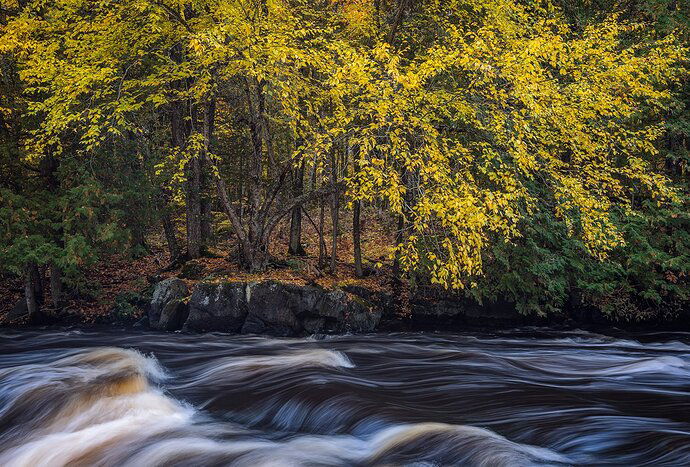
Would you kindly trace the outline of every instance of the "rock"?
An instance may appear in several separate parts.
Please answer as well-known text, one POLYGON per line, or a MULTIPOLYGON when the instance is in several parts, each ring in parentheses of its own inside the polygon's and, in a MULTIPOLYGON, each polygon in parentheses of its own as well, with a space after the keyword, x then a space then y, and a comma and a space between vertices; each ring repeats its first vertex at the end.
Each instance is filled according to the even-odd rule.
POLYGON ((353 332, 357 333, 372 332, 377 328, 382 316, 382 311, 378 309, 373 309, 357 303, 358 302, 351 302, 352 305, 345 314, 343 323, 344 327, 343 330, 347 332, 353 332))
POLYGON ((214 284, 205 283, 199 284, 194 291, 189 303, 189 315, 184 326, 184 330, 206 331, 240 332, 248 314, 245 293, 246 284, 242 282, 214 284))
POLYGON ((181 268, 180 277, 187 279, 199 279, 203 278, 205 269, 205 265, 198 261, 194 260, 190 260, 185 263, 181 268))
MULTIPOLYGON (((266 324, 259 318, 253 315, 249 315, 246 320, 241 329, 241 334, 264 334, 268 333, 267 329, 269 329, 266 324)), ((279 329, 278 331, 281 336, 285 335, 285 329, 279 329)), ((273 336, 273 333, 269 334, 273 336)))
MULTIPOLYGON (((183 329, 191 331, 209 331, 240 332, 244 334, 266 334, 276 336, 293 336, 329 332, 369 332, 375 329, 381 318, 381 311, 373 311, 369 302, 340 290, 327 290, 311 285, 303 286, 273 281, 247 283, 235 282, 214 284, 202 283, 196 287, 189 301, 188 312, 183 329)), ((159 329, 175 329, 187 311, 177 307, 175 300, 170 300, 168 307, 162 309, 159 318, 159 329)))
POLYGON ((370 301, 373 301, 374 297, 376 293, 370 289, 359 285, 345 285, 341 288, 346 292, 352 294, 370 301))
MULTIPOLYGON (((155 285, 148 314, 149 322, 150 326, 155 329, 162 329, 159 323, 163 311, 169 303, 180 300, 189 295, 189 291, 185 283, 181 280, 177 278, 171 278, 160 282, 155 285)), ((167 309, 166 320, 163 325, 168 327, 172 309, 167 309)))
POLYGON ((465 308, 465 320, 469 323, 475 325, 504 325, 508 326, 525 324, 525 317, 518 312, 514 303, 503 300, 498 300, 493 302, 489 302, 481 305, 473 303, 465 308))
POLYGON ((415 297, 412 304, 411 324, 418 327, 435 329, 442 326, 447 329, 473 327, 483 328, 488 327, 510 327, 541 324, 539 318, 520 314, 515 303, 504 300, 498 300, 481 304, 469 298, 461 297, 452 297, 443 299, 420 297, 415 297))
POLYGON ((373 308, 381 310, 392 310, 395 306, 395 297, 387 293, 380 291, 372 290, 362 286, 354 285, 346 285, 341 288, 346 292, 356 297, 354 298, 360 298, 373 306, 373 308))
POLYGON ((144 316, 134 323, 133 328, 140 329, 144 329, 149 327, 149 320, 148 315, 144 315, 144 316))
POLYGON ((303 326, 305 331, 310 334, 316 334, 323 333, 325 329, 326 323, 326 318, 305 318, 303 322, 303 326))
POLYGON ((290 336, 299 335, 303 328, 301 322, 298 317, 304 310, 314 306, 318 299, 318 289, 309 286, 300 287, 289 284, 284 284, 273 281, 257 282, 247 284, 246 291, 247 306, 249 315, 245 324, 242 328, 242 333, 265 333, 277 336, 290 336))
POLYGON ((342 290, 338 289, 325 294, 314 313, 328 320, 326 324, 326 331, 345 332, 370 332, 376 329, 382 314, 380 310, 374 310, 370 303, 361 298, 351 296, 342 290))
POLYGON ((7 322, 11 322, 22 321, 28 319, 29 315, 27 303, 25 298, 21 297, 12 309, 8 313, 5 318, 7 322))
POLYGON ((158 322, 152 326, 154 329, 168 331, 173 331, 181 329, 188 317, 189 311, 188 305, 180 299, 176 299, 167 303, 161 311, 161 314, 158 322))
POLYGON ((460 324, 464 323, 465 313, 465 304, 458 300, 434 300, 416 299, 412 304, 411 308, 413 321, 420 324, 432 324, 436 323, 443 324, 460 324))
POLYGON ((153 284, 155 284, 161 281, 161 277, 159 275, 155 274, 153 275, 148 275, 146 279, 147 279, 148 283, 153 284))

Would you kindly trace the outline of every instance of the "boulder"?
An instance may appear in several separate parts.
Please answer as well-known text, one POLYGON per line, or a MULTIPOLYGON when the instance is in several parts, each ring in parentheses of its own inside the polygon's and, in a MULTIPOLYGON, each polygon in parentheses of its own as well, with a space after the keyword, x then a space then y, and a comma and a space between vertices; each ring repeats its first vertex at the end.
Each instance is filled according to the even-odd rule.
POLYGON ((516 307, 515 303, 503 300, 498 300, 481 304, 471 299, 462 297, 455 297, 444 299, 415 297, 411 304, 411 323, 416 326, 425 328, 429 327, 434 328, 442 326, 448 329, 472 327, 510 327, 534 324, 539 324, 539 320, 535 317, 526 316, 519 313, 516 307))
POLYGON ((326 318, 312 318, 310 317, 303 320, 303 326, 305 331, 310 334, 318 334, 326 332, 326 318))
POLYGON ((28 306, 25 298, 21 297, 15 305, 7 314, 5 318, 6 322, 14 322, 27 320, 29 316, 28 306))
POLYGON ((152 326, 154 329, 166 331, 171 331, 180 330, 186 322, 189 312, 187 304, 182 299, 175 299, 166 304, 161 311, 159 321, 152 326))
POLYGON ((133 324, 133 328, 138 329, 145 329, 149 327, 150 327, 148 315, 145 315, 142 317, 133 324))
POLYGON ((180 301, 189 295, 189 291, 185 283, 181 280, 177 278, 171 278, 157 283, 154 288, 148 314, 149 322, 150 326, 155 329, 164 329, 160 326, 169 326, 171 321, 174 322, 175 320, 171 318, 173 311, 177 306, 171 306, 166 312, 166 321, 162 325, 158 322, 161 320, 162 312, 170 302, 180 301))
POLYGON ((242 282, 216 284, 202 283, 196 287, 189 302, 189 314, 184 326, 184 330, 199 331, 240 332, 248 315, 245 290, 247 285, 242 282))
POLYGON ((246 291, 247 304, 249 316, 242 329, 242 333, 268 334, 278 336, 292 336, 302 334, 303 327, 299 317, 315 307, 320 295, 320 289, 309 286, 302 287, 291 284, 285 284, 273 281, 255 282, 247 284, 246 291))
POLYGON ((339 290, 327 290, 311 285, 304 286, 274 281, 255 282, 201 283, 194 290, 186 308, 181 300, 170 299, 161 310, 156 321, 158 329, 178 330, 184 318, 183 329, 187 331, 217 331, 248 334, 264 334, 276 336, 295 336, 307 334, 334 332, 369 332, 375 329, 381 318, 381 312, 372 310, 372 306, 365 300, 339 290))
POLYGON ((466 304, 459 300, 435 300, 415 299, 411 304, 411 318, 416 323, 423 324, 460 324, 464 323, 466 308, 466 304))
POLYGON ((335 332, 370 332, 375 330, 380 321, 382 314, 380 310, 375 310, 370 303, 359 297, 355 297, 348 294, 342 290, 337 289, 324 294, 316 309, 313 313, 326 319, 326 331, 335 332))

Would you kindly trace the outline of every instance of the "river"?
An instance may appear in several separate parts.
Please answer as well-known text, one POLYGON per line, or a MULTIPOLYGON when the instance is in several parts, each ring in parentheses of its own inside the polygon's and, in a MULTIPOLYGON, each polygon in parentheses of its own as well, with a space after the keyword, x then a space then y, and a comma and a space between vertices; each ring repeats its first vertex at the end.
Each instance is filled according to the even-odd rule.
POLYGON ((623 339, 587 333, 522 329, 504 333, 460 334, 409 333, 281 339, 249 336, 164 334, 108 330, 0 330, 0 466, 214 466, 469 465, 492 466, 553 465, 690 465, 690 334, 646 335, 623 339))

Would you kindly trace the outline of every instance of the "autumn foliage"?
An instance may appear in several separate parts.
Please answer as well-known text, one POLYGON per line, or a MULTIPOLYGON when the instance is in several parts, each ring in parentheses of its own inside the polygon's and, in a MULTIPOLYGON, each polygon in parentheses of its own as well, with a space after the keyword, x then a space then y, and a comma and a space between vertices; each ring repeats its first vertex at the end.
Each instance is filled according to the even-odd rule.
POLYGON ((352 216, 353 260, 357 277, 388 263, 396 279, 459 290, 480 300, 506 298, 517 303, 523 312, 543 313, 556 310, 574 296, 590 304, 641 316, 653 309, 683 307, 688 299, 688 182, 688 22, 681 2, 653 0, 613 4, 503 0, 102 0, 2 1, 0 48, 2 55, 0 252, 5 273, 26 278, 26 298, 31 301, 37 275, 47 267, 60 295, 78 287, 81 272, 112 250, 139 252, 153 233, 163 233, 172 263, 205 256, 221 238, 231 260, 253 274, 266 270, 274 259, 271 240, 282 225, 290 225, 290 253, 304 255, 302 229, 317 237, 319 271, 336 270, 345 215, 352 216), (385 211, 392 235, 384 260, 362 258, 361 210, 385 211))

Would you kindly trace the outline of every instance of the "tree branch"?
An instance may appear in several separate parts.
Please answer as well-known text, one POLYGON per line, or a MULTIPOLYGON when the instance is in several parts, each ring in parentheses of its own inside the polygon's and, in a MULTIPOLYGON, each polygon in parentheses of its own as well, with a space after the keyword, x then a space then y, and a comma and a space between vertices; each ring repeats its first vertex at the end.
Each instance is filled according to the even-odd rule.
POLYGON ((312 200, 338 192, 345 190, 345 182, 339 182, 331 185, 327 185, 294 198, 284 206, 282 207, 280 211, 270 218, 267 224, 266 232, 271 232, 282 218, 291 212, 294 207, 302 205, 312 200))

